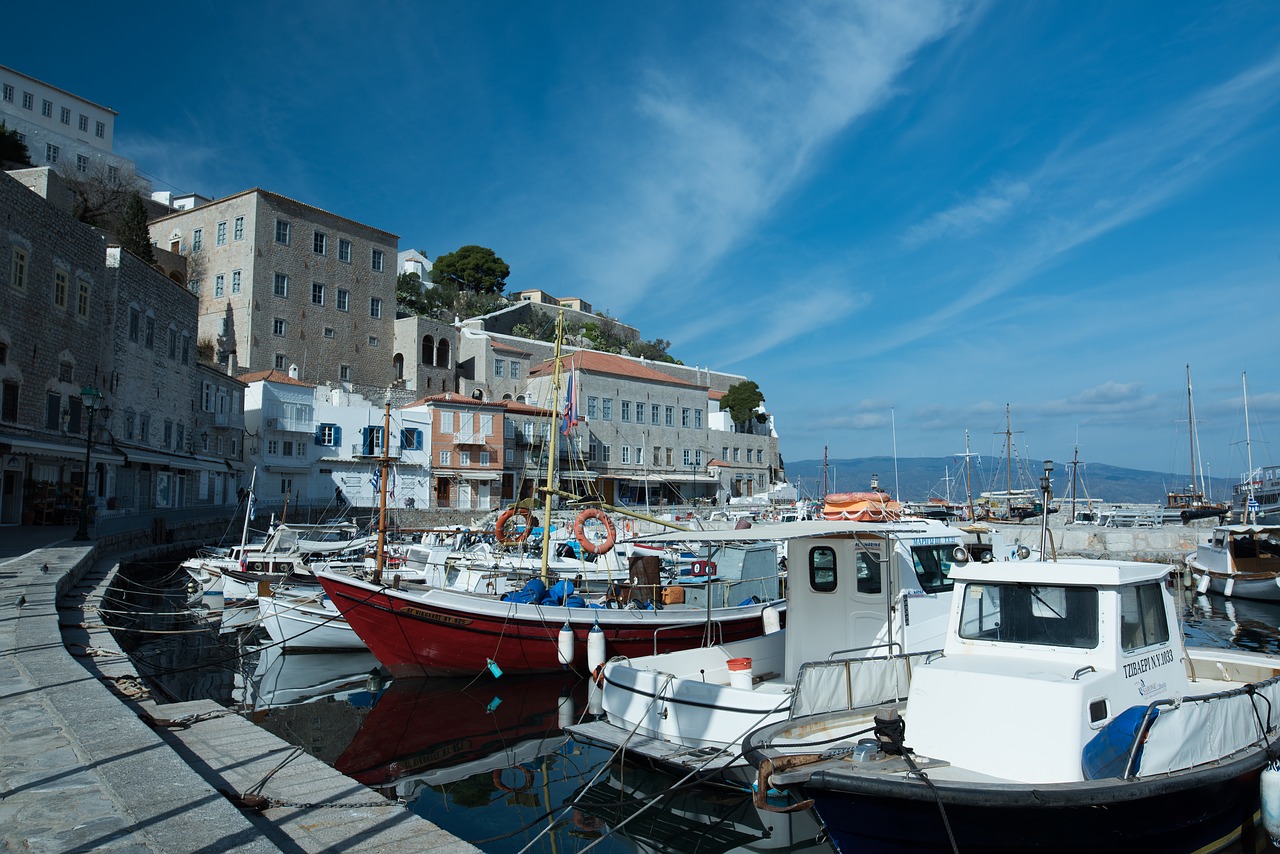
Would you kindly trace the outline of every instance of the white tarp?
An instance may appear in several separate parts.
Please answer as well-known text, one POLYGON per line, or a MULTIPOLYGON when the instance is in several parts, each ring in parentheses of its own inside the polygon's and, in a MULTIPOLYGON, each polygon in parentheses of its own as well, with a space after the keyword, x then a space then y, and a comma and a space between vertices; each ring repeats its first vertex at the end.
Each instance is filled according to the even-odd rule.
POLYGON ((1280 720, 1280 683, 1272 683, 1254 695, 1244 694, 1198 702, 1185 702, 1176 707, 1161 707, 1144 746, 1138 776, 1145 777, 1176 771, 1219 760, 1263 739, 1259 721, 1275 726, 1280 720))
POLYGON ((792 717, 865 707, 893 701, 906 696, 909 683, 907 658, 889 659, 839 659, 828 661, 807 663, 801 668, 792 709, 792 717))

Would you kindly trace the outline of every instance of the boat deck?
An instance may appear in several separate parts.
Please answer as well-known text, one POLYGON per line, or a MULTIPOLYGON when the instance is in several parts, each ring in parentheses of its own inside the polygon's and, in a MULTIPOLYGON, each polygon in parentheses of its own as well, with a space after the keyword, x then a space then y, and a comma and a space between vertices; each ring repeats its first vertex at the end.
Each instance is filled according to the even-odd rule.
POLYGON ((616 750, 628 759, 640 758, 654 764, 686 773, 694 770, 711 777, 731 767, 747 768, 738 749, 723 750, 713 747, 686 747, 667 741, 639 735, 600 719, 571 725, 565 729, 578 740, 616 750))

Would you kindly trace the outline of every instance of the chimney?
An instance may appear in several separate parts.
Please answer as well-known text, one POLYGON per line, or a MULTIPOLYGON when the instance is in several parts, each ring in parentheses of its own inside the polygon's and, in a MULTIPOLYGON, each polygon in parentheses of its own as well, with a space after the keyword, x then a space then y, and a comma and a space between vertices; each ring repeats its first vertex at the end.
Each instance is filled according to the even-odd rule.
POLYGON ((297 365, 294 363, 289 366, 288 370, 288 374, 291 379, 299 379, 299 370, 297 365))
POLYGON ((228 376, 235 377, 237 370, 237 356, 235 351, 231 351, 228 355, 226 372, 228 376))

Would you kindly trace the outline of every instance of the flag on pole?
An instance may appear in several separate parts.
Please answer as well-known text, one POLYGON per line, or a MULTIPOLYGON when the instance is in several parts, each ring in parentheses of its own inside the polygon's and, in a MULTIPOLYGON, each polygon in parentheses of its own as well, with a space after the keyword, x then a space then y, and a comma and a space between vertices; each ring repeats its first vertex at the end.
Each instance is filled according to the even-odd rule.
POLYGON ((248 497, 248 520, 254 520, 255 516, 255 493, 251 490, 248 497))
POLYGON ((566 396, 563 414, 563 423, 562 432, 567 436, 571 428, 577 426, 579 421, 578 396, 576 377, 576 367, 571 364, 566 391, 566 396))

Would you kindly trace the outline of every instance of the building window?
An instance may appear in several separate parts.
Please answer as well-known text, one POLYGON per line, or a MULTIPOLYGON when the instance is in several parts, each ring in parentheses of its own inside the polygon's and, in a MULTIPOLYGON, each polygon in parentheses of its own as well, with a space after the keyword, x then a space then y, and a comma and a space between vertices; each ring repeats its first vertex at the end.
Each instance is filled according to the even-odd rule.
POLYGON ((110 185, 115 186, 118 182, 119 176, 117 167, 113 165, 108 165, 107 170, 108 181, 110 185))
POLYGON ((674 406, 665 406, 665 426, 670 427, 674 426, 674 406))
POLYGON ((382 314, 382 299, 377 297, 370 297, 370 316, 373 318, 381 318, 382 314))
POLYGON ((13 86, 8 84, 3 84, 3 100, 12 103, 14 100, 15 94, 15 90, 13 86))
POLYGON ((489 451, 480 451, 478 454, 478 461, 479 465, 486 467, 490 465, 490 461, 491 459, 489 451))
POLYGON ((60 109, 60 122, 65 125, 70 125, 71 116, 71 112, 69 108, 64 107, 60 109))
POLYGON ((588 396, 587 401, 587 416, 588 420, 592 420, 598 418, 599 398, 592 396, 588 396))
POLYGON ((691 450, 687 448, 683 449, 682 457, 683 465, 688 466, 692 465, 692 459, 691 450))
POLYGON ((198 279, 191 279, 188 283, 188 288, 193 294, 200 295, 200 283, 198 279))
POLYGON ((461 450, 459 453, 459 466, 466 467, 471 465, 471 461, 470 452, 466 450, 461 450))
POLYGON ((51 118, 53 113, 53 103, 45 98, 42 102, 42 116, 51 118))
POLYGON ((227 221, 222 221, 217 223, 216 228, 216 245, 221 246, 225 245, 227 241, 227 221))
POLYGON ((503 378, 504 372, 505 361, 501 359, 496 359, 494 362, 494 378, 503 378))
POLYGON ((145 319, 144 328, 145 332, 144 345, 149 349, 154 349, 155 317, 148 315, 145 319))
POLYGON ((732 461, 736 463, 740 461, 740 448, 734 447, 732 453, 732 461))
POLYGON ((336 293, 336 307, 338 311, 347 312, 349 309, 349 291, 342 289, 338 289, 336 293))
POLYGON ((181 342, 180 357, 180 362, 184 365, 189 364, 190 344, 190 337, 187 333, 183 333, 181 342))
POLYGON ((375 347, 379 346, 379 338, 376 336, 368 336, 368 346, 375 347))
POLYGON ((88 131, 88 117, 81 113, 78 118, 78 127, 79 131, 87 133, 88 131))
POLYGON ((58 430, 62 429, 60 423, 62 400, 61 394, 56 393, 46 393, 46 414, 44 427, 48 430, 58 430))
POLYGON ((658 404, 650 404, 651 422, 655 426, 659 424, 659 410, 660 408, 658 404))
POLYGON ((507 464, 514 463, 515 457, 514 449, 508 448, 504 450, 504 460, 507 464))
POLYGON ((48 142, 46 145, 46 162, 55 164, 58 162, 59 152, 59 147, 48 142))
POLYGON ((374 271, 383 271, 384 267, 384 251, 377 249, 372 250, 371 266, 374 271))
POLYGON ((66 273, 58 269, 55 273, 54 302, 55 306, 65 309, 67 307, 68 291, 68 278, 66 273))
POLYGON ((286 370, 286 354, 277 351, 274 356, 274 361, 273 365, 276 370, 286 370))
POLYGON ((3 380, 2 402, 0 402, 0 418, 7 422, 16 422, 18 418, 19 383, 11 380, 3 380))
POLYGON ((284 440, 282 444, 282 456, 291 457, 294 455, 294 443, 290 440, 284 440))
POLYGON ((22 99, 22 108, 28 110, 32 110, 34 105, 34 97, 32 93, 24 92, 22 99))
POLYGON ((694 419, 694 429, 701 429, 703 425, 702 424, 702 414, 703 414, 701 409, 695 409, 693 413, 694 419))
POLYGON ((290 222, 278 219, 276 220, 275 237, 276 242, 285 245, 290 245, 291 226, 290 222))
POLYGON ((346 382, 351 381, 351 367, 348 365, 340 365, 340 380, 346 382))
POLYGON ((511 361, 509 375, 511 380, 520 379, 520 363, 516 361, 511 361))
POLYGON ((620 403, 620 420, 625 423, 629 423, 631 420, 631 402, 627 400, 622 400, 620 403))
POLYGON ((202 251, 203 240, 202 229, 198 228, 193 230, 192 235, 192 252, 198 252, 202 251))
POLYGON ((340 262, 351 263, 351 243, 345 239, 339 238, 338 245, 338 259, 340 262))
POLYGON ((729 456, 729 448, 726 446, 722 448, 721 459, 728 462, 729 456))
POLYGON ((315 231, 313 234, 313 253, 321 255, 326 254, 326 248, 327 240, 326 236, 323 232, 315 231))
POLYGON ((278 318, 273 318, 273 336, 282 337, 285 335, 286 324, 284 319, 276 317, 278 318))
POLYGON ((140 313, 137 308, 131 307, 129 315, 129 323, 128 334, 129 340, 136 343, 139 339, 140 323, 140 313))
POLYGON ((168 358, 172 359, 176 359, 177 355, 177 333, 175 329, 171 327, 168 331, 168 358))
POLYGON ((441 450, 439 454, 439 464, 443 466, 447 466, 451 465, 452 455, 450 450, 441 450))
POLYGON ((601 452, 601 456, 600 461, 605 464, 611 463, 611 445, 602 443, 600 446, 601 452))
POLYGON ((674 464, 673 448, 667 447, 665 450, 665 463, 667 467, 672 467, 674 464))
POLYGON ((88 173, 89 160, 85 155, 77 154, 77 171, 81 173, 88 173))
POLYGON ((325 287, 323 283, 313 282, 312 288, 311 299, 312 303, 314 304, 323 306, 325 301, 325 287))
POLYGON ((317 434, 317 444, 325 446, 337 447, 340 443, 341 431, 337 424, 325 423, 318 426, 317 434))
POLYGON ((691 427, 691 410, 688 408, 682 408, 681 413, 681 427, 686 428, 691 427))
POLYGON ((604 421, 612 421, 613 399, 609 398, 604 398, 601 403, 601 416, 604 421))
POLYGON ((88 282, 81 280, 79 283, 79 289, 77 307, 77 315, 82 318, 87 318, 89 313, 89 304, 90 286, 88 282))
POLYGON ((330 327, 324 327, 323 334, 324 338, 329 339, 334 339, 336 336, 335 330, 330 327))
POLYGON ((621 447, 621 457, 620 462, 623 464, 631 464, 631 447, 625 445, 621 447))
POLYGON ((105 137, 105 123, 101 121, 95 121, 95 136, 104 139, 105 137))
POLYGON ((267 445, 267 454, 274 456, 279 454, 279 440, 268 440, 267 445))
POLYGON ((224 296, 225 280, 224 274, 215 275, 214 298, 220 298, 224 296))
POLYGON ((173 423, 169 420, 165 419, 163 423, 162 436, 162 447, 167 449, 171 446, 173 435, 173 423))
POLYGON ((243 239, 244 233, 244 216, 239 216, 234 219, 233 232, 233 239, 238 241, 243 239))
POLYGON ((279 297, 287 297, 288 293, 288 276, 278 272, 274 274, 273 294, 279 297))
POLYGON ((138 440, 144 444, 149 442, 149 431, 150 415, 146 413, 139 415, 138 430, 138 440))
POLYGON ((236 270, 232 272, 231 287, 231 294, 237 294, 241 292, 241 270, 236 270))

